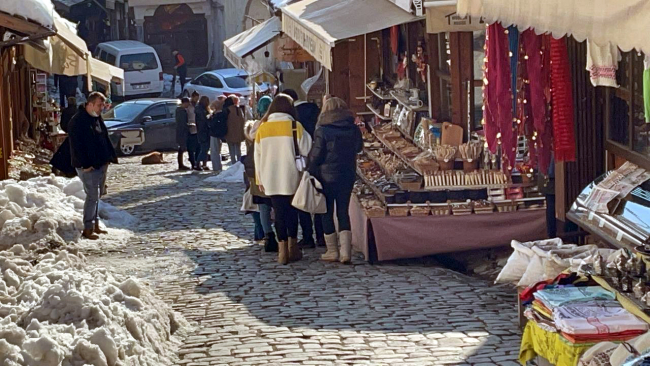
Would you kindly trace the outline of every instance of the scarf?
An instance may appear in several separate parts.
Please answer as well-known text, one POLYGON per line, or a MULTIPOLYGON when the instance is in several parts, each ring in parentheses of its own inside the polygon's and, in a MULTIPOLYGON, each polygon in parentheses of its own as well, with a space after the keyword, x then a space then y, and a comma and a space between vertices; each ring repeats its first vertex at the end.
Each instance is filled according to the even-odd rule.
POLYGON ((571 74, 566 43, 564 38, 558 40, 551 37, 550 44, 551 78, 551 98, 555 157, 556 161, 575 161, 576 157, 576 151, 574 131, 574 119, 571 74))
POLYGON ((492 153, 496 153, 500 144, 503 154, 503 170, 510 173, 514 163, 516 155, 517 135, 513 123, 512 84, 509 51, 509 42, 508 37, 502 25, 497 22, 488 26, 486 37, 486 70, 484 76, 484 122, 485 134, 489 149, 492 153))

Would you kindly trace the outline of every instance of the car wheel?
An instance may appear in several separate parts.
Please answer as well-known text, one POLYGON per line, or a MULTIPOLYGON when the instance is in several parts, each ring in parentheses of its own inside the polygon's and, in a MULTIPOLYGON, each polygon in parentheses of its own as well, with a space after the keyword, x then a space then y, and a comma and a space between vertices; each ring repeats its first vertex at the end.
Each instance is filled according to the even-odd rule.
POLYGON ((134 153, 135 147, 134 145, 121 145, 120 149, 121 153, 125 156, 128 156, 134 153))

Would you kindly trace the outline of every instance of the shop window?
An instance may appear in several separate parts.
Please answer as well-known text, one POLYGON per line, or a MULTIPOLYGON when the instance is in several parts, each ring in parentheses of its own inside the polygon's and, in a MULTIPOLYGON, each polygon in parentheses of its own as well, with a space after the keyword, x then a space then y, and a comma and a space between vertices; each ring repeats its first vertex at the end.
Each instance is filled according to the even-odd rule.
POLYGON ((622 57, 617 74, 617 80, 620 88, 607 88, 608 95, 607 136, 608 149, 618 157, 646 167, 650 167, 650 124, 646 121, 643 96, 643 87, 644 55, 636 52, 622 53, 622 57))

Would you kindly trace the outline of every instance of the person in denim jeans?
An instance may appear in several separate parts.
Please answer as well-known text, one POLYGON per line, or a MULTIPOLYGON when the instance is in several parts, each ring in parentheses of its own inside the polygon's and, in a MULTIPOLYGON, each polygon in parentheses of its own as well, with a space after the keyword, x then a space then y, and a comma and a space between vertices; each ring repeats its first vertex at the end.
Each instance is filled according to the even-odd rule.
POLYGON ((100 229, 98 215, 99 197, 105 193, 105 181, 109 162, 117 162, 116 155, 108 135, 107 129, 100 114, 107 98, 99 92, 93 92, 88 96, 86 106, 75 115, 70 122, 69 131, 70 148, 72 164, 75 168, 82 182, 86 196, 84 204, 83 218, 84 228, 81 236, 93 240, 99 239, 97 234, 104 234, 108 232, 100 229))

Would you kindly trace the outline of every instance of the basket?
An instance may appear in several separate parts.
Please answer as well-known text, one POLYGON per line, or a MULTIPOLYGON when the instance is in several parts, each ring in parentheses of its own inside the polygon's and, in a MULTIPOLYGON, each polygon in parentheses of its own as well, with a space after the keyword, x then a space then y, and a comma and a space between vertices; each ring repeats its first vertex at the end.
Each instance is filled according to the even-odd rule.
POLYGON ((397 217, 406 217, 408 216, 410 211, 410 207, 406 206, 402 207, 389 207, 389 212, 390 216, 397 217))
POLYGON ((440 170, 446 171, 450 170, 454 170, 454 165, 455 161, 453 160, 449 160, 451 161, 440 161, 439 164, 440 170))
POLYGON ((411 216, 418 217, 429 216, 431 212, 431 210, 429 206, 416 206, 411 208, 410 213, 411 216))
POLYGON ((478 170, 479 165, 479 161, 478 160, 468 161, 464 160, 463 163, 463 171, 466 173, 474 172, 474 171, 478 170))

